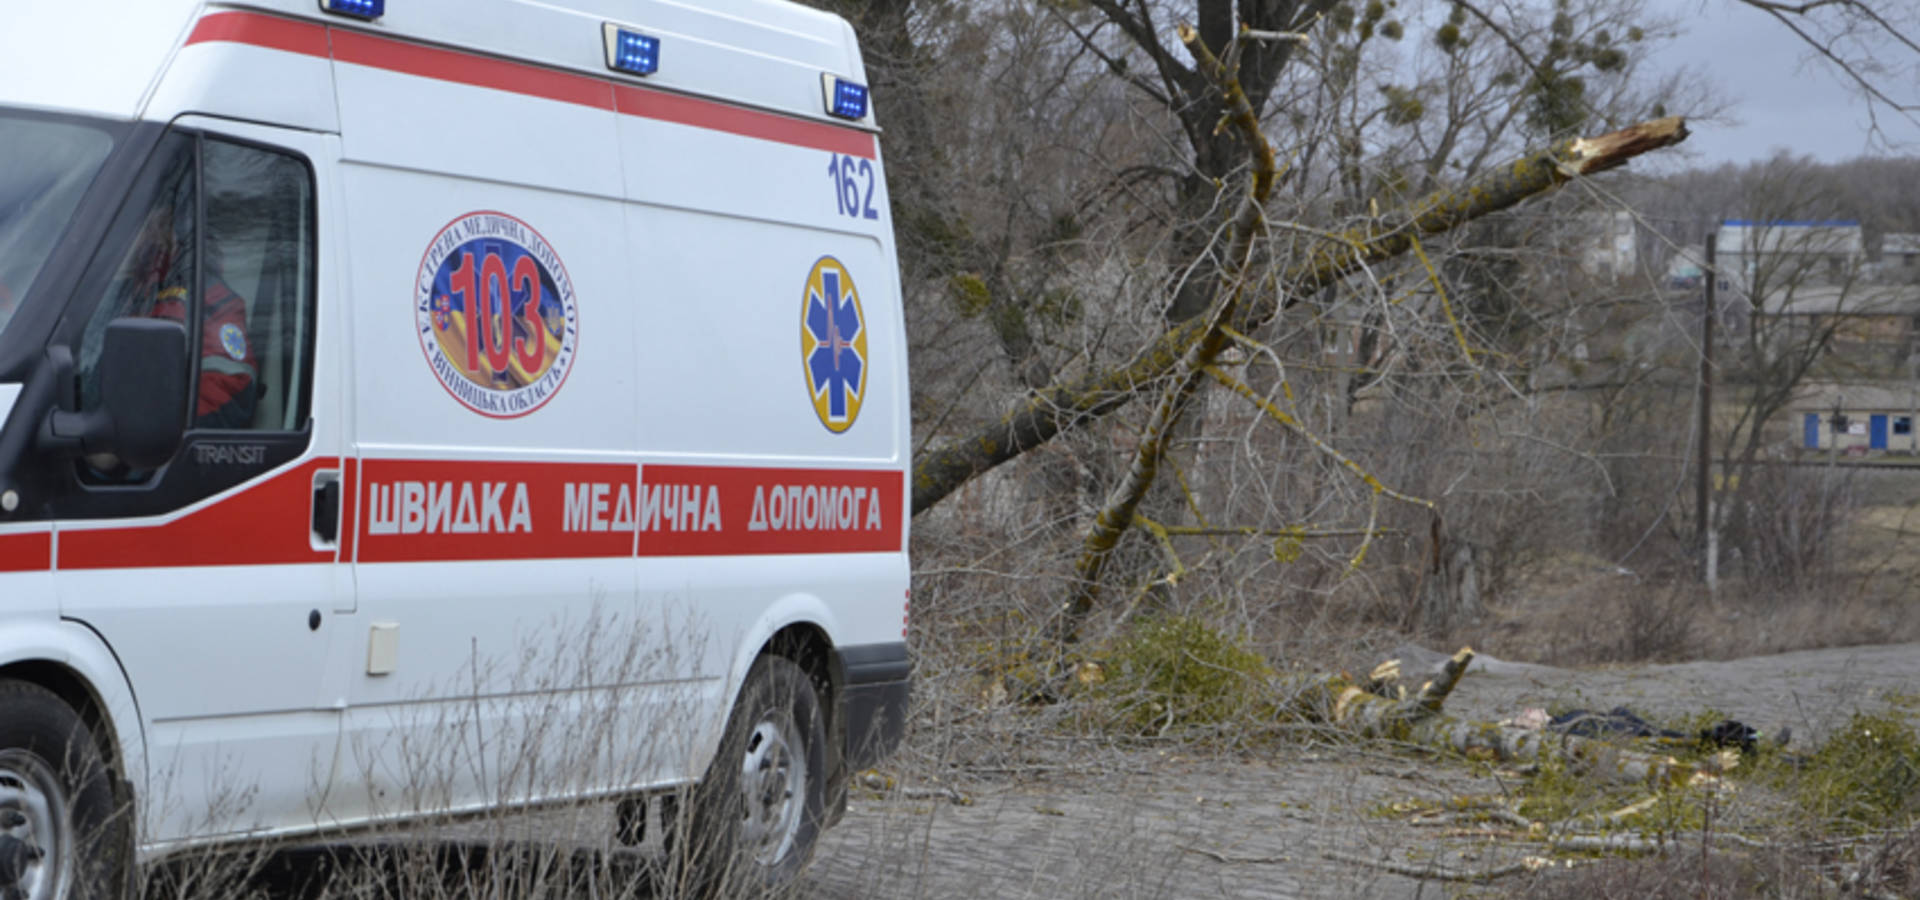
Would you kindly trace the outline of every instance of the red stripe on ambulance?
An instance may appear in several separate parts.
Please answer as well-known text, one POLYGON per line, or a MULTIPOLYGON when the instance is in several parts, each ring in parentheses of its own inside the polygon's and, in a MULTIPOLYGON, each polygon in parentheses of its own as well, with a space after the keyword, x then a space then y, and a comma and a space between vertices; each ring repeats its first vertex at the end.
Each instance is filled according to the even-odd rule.
POLYGON ((639 506, 639 556, 898 552, 901 548, 904 478, 900 471, 799 469, 647 465, 643 469, 643 490, 639 506))
POLYGON ((360 562, 626 557, 633 553, 633 535, 610 532, 570 532, 563 528, 570 485, 580 481, 632 485, 637 471, 633 464, 368 460, 361 463, 358 556, 360 562))
POLYGON ((875 136, 861 130, 689 96, 631 86, 581 74, 505 60, 469 52, 431 46, 252 12, 220 12, 201 17, 185 43, 229 42, 291 52, 427 78, 524 95, 751 138, 872 159, 878 154, 875 136))
POLYGON ((486 57, 460 51, 436 48, 332 28, 334 60, 342 62, 612 111, 614 106, 610 82, 556 70, 486 57))
POLYGON ((699 98, 616 85, 614 93, 616 109, 622 114, 666 122, 870 159, 875 158, 875 140, 871 134, 828 124, 703 100, 699 98))
POLYGON ((203 17, 197 22, 186 43, 190 45, 206 42, 223 42, 236 43, 324 58, 329 56, 329 29, 323 25, 252 13, 218 13, 203 17))
POLYGON ((896 471, 561 463, 504 463, 368 460, 363 464, 358 560, 364 562, 687 556, 872 552, 897 552, 901 546, 904 476, 896 471))
POLYGON ((46 571, 52 567, 52 544, 50 532, 41 531, 6 534, 0 534, 0 572, 46 571))
POLYGON ((314 549, 310 532, 314 475, 321 470, 340 468, 336 457, 323 457, 310 460, 172 520, 152 525, 89 528, 61 523, 58 546, 58 569, 106 569, 159 567, 332 563, 337 555, 332 548, 314 549))

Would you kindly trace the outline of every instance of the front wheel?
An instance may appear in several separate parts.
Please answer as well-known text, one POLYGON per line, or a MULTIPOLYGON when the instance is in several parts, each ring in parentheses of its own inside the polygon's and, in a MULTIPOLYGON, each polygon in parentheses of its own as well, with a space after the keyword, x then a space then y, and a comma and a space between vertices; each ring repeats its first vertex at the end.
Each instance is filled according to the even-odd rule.
POLYGON ((35 684, 0 680, 0 898, 7 900, 56 900, 123 897, 129 881, 123 816, 118 815, 108 769, 84 722, 61 698, 35 684))
POLYGON ((778 888, 791 883, 812 856, 823 824, 826 734, 818 693, 806 673, 785 657, 763 656, 752 665, 707 778, 694 791, 689 851, 700 878, 714 893, 728 895, 778 888))

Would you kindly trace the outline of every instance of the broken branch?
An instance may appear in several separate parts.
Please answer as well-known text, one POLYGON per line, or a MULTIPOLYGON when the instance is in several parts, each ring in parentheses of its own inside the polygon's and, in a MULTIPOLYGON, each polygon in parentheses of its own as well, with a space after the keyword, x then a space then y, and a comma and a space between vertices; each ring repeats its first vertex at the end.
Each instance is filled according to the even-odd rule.
POLYGON ((1656 790, 1690 785, 1716 777, 1738 765, 1738 754, 1728 750, 1696 764, 1686 763, 1668 755, 1638 751, 1607 741, 1484 722, 1461 720, 1443 714, 1440 709, 1464 675, 1474 656, 1470 648, 1461 648, 1434 678, 1411 696, 1388 697, 1379 692, 1398 678, 1399 670, 1391 661, 1375 669, 1367 681, 1357 684, 1343 677, 1322 676, 1297 693, 1291 705, 1304 716, 1318 717, 1357 737, 1387 739, 1499 762, 1535 762, 1557 758, 1610 782, 1644 784, 1656 790))
MULTIPOLYGON (((1415 235, 1443 233, 1479 217, 1503 210, 1576 177, 1621 165, 1635 156, 1684 141, 1687 134, 1682 118, 1668 118, 1642 123, 1612 134, 1560 143, 1532 153, 1507 166, 1491 169, 1464 186, 1438 190, 1403 210, 1334 236, 1327 244, 1286 267, 1277 280, 1285 291, 1258 296, 1228 323, 1243 332, 1259 327, 1287 306, 1359 269, 1406 253, 1415 235)), ((1165 332, 1125 366, 1093 372, 1035 393, 997 420, 918 456, 913 469, 912 513, 925 511, 972 479, 1048 441, 1062 431, 1110 413, 1129 402, 1136 393, 1174 373, 1191 348, 1213 329, 1211 317, 1198 317, 1165 332)))
MULTIPOLYGON (((1136 523, 1138 507, 1157 476, 1167 439, 1200 384, 1200 375, 1230 343, 1221 329, 1243 303, 1247 292, 1246 270, 1255 234, 1264 230, 1263 206, 1270 195, 1276 174, 1276 158, 1259 127, 1258 118, 1235 77, 1213 56, 1192 27, 1182 24, 1177 31, 1203 72, 1220 89, 1227 103, 1228 118, 1251 148, 1253 162, 1252 185, 1235 218, 1221 296, 1216 299, 1196 340, 1184 350, 1175 369, 1178 379, 1155 407, 1126 473, 1092 523, 1075 566, 1076 577, 1052 633, 1058 643, 1070 643, 1097 601, 1107 560, 1127 528, 1136 523)), ((1172 549, 1163 532, 1159 535, 1171 554, 1172 549)))

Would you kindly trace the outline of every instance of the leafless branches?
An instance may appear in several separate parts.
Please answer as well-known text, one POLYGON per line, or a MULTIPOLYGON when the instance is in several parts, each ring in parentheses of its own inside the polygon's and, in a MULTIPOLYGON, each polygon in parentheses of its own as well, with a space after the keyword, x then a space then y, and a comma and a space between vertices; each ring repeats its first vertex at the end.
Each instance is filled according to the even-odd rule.
POLYGON ((1920 22, 1911 6, 1874 0, 1809 0, 1805 2, 1783 2, 1779 0, 1733 0, 1737 3, 1768 15, 1801 40, 1816 55, 1873 102, 1868 109, 1878 128, 1875 107, 1884 107, 1913 122, 1920 122, 1920 97, 1898 93, 1910 89, 1915 74, 1920 72, 1920 22))

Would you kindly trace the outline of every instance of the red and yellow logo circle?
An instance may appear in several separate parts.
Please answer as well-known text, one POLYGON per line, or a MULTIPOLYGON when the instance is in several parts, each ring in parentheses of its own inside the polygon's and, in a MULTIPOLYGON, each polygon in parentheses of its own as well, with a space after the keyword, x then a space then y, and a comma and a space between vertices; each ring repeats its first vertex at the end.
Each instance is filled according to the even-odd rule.
POLYGON ((479 210, 456 219, 436 234, 422 260, 416 283, 416 324, 424 354, 435 376, 452 397, 475 412, 497 419, 529 415, 550 400, 564 383, 573 365, 578 341, 578 315, 572 283, 556 252, 534 228, 507 214, 479 210))

